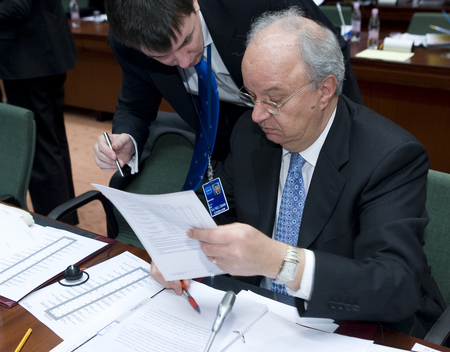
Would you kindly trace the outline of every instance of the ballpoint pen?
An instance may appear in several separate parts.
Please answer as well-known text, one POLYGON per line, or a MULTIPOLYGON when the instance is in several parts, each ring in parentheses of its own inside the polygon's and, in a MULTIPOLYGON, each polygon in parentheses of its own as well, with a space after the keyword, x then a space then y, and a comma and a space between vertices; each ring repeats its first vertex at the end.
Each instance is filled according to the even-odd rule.
POLYGON ((438 26, 433 25, 429 25, 429 27, 439 32, 447 34, 450 34, 450 30, 448 29, 443 28, 438 26))
MULTIPOLYGON (((111 150, 113 150, 112 146, 111 141, 107 132, 104 132, 103 134, 105 138, 107 143, 111 150)), ((119 162, 117 158, 116 157, 115 162, 117 167, 122 177, 124 177, 124 174, 119 162)))
POLYGON ((188 300, 190 304, 199 314, 201 313, 200 308, 195 300, 191 295, 188 290, 187 290, 183 281, 182 280, 182 285, 183 293, 188 300))

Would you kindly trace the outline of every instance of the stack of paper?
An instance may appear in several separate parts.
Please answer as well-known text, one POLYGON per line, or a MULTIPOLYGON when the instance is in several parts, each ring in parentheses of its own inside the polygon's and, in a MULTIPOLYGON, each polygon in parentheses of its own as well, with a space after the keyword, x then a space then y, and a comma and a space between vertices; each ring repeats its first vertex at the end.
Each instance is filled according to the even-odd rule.
POLYGON ((450 45, 450 34, 449 34, 427 33, 429 34, 426 34, 426 41, 427 45, 433 47, 450 45))
POLYGON ((69 265, 77 263, 108 245, 107 243, 77 235, 70 232, 48 227, 44 227, 33 223, 24 211, 18 212, 15 208, 8 209, 3 206, 0 210, 0 251, 1 255, 0 260, 0 304, 7 307, 15 305, 19 300, 32 291, 65 270, 69 265))

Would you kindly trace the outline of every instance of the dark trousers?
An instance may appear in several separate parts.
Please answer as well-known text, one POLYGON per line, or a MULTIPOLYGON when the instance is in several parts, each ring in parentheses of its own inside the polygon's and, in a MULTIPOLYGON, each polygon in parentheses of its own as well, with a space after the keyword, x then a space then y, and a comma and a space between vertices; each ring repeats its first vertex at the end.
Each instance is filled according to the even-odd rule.
MULTIPOLYGON (((30 182, 29 189, 34 211, 45 216, 58 205, 74 197, 74 190, 69 151, 64 121, 64 84, 67 74, 60 74, 51 76, 20 80, 4 80, 5 89, 9 104, 23 107, 33 111, 36 124, 36 145, 34 162, 30 182)), ((64 221, 73 224, 78 223, 77 213, 67 215, 64 221)))

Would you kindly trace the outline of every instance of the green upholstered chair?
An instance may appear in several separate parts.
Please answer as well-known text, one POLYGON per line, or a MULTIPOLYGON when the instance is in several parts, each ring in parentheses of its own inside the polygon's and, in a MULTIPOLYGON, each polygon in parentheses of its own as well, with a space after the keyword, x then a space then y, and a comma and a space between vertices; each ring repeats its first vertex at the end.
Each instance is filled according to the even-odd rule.
POLYGON ((450 174, 445 173, 429 169, 427 187, 427 201, 426 205, 430 220, 425 230, 424 239, 425 243, 424 250, 427 256, 433 278, 435 279, 445 301, 447 306, 446 310, 424 339, 437 344, 443 344, 448 337, 450 332, 450 174))
POLYGON ((430 29, 430 25, 434 25, 450 30, 450 24, 445 17, 443 13, 437 12, 436 13, 432 12, 415 12, 412 17, 407 30, 408 33, 413 34, 423 35, 427 33, 441 33, 431 28, 430 29))
MULTIPOLYGON (((121 177, 117 171, 111 179, 109 186, 129 192, 141 194, 160 194, 180 191, 184 183, 190 164, 194 148, 195 134, 191 128, 175 113, 159 112, 156 120, 152 125, 149 139, 143 152, 138 174, 121 177)), ((100 200, 105 210, 107 220, 108 236, 125 243, 130 243, 143 249, 143 246, 125 220, 106 198, 99 191, 91 190, 55 208, 47 217, 59 220, 65 215, 81 206, 94 200, 100 200)))
MULTIPOLYGON (((336 28, 340 28, 342 24, 337 7, 336 6, 328 5, 321 5, 319 7, 326 16, 336 28)), ((351 23, 352 7, 348 6, 341 6, 342 12, 344 19, 346 25, 351 25, 351 23)))
POLYGON ((34 158, 36 133, 36 130, 33 112, 23 108, 0 102, 0 200, 27 209, 26 197, 34 158))

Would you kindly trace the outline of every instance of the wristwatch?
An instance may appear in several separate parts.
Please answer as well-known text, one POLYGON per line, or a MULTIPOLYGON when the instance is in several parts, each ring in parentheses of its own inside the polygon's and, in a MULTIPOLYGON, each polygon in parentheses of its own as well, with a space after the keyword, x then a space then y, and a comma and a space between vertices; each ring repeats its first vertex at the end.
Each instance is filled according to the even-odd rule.
POLYGON ((298 255, 297 248, 288 244, 286 255, 285 256, 279 272, 275 281, 275 283, 280 284, 285 284, 290 281, 294 280, 298 270, 298 255))

